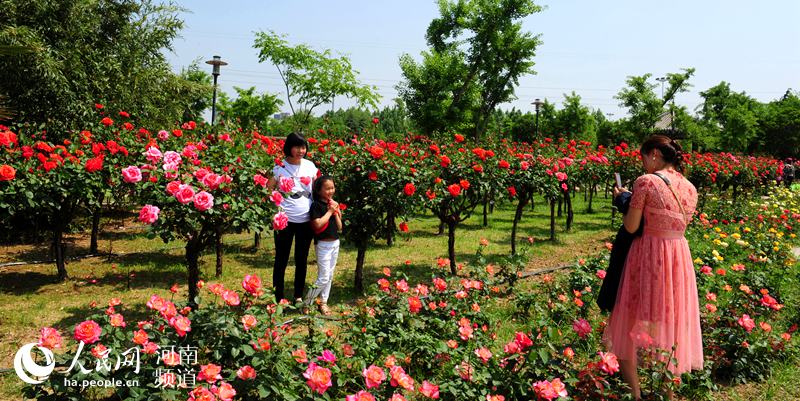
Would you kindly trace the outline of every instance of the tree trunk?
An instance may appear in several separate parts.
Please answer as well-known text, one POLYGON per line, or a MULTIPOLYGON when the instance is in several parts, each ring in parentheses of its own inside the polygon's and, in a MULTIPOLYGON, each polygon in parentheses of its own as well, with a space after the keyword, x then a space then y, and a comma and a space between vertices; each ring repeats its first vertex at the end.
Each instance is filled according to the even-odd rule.
POLYGON ((572 207, 572 198, 567 190, 564 195, 566 205, 565 206, 567 213, 566 228, 567 232, 571 230, 572 223, 573 221, 574 215, 572 207))
POLYGON ((258 231, 254 233, 254 242, 253 249, 255 253, 259 248, 260 250, 261 242, 261 232, 258 232, 258 231))
POLYGON ((563 203, 563 197, 559 197, 557 203, 558 203, 557 216, 557 217, 561 218, 563 215, 562 209, 563 203))
POLYGON ((524 207, 525 207, 528 201, 528 197, 526 193, 522 196, 520 196, 512 226, 511 241, 511 251, 512 255, 516 255, 516 248, 517 230, 518 224, 521 219, 523 212, 524 207))
POLYGON ((454 276, 457 273, 455 255, 455 232, 457 224, 457 220, 455 217, 451 216, 449 221, 447 222, 448 228, 448 256, 450 260, 450 266, 451 272, 454 276))
POLYGON ((63 231, 58 227, 53 233, 52 246, 57 269, 57 276, 59 281, 65 281, 68 277, 67 271, 65 265, 65 247, 63 243, 63 231))
POLYGON ((220 278, 223 273, 223 248, 222 241, 223 233, 221 228, 216 228, 214 238, 215 244, 216 262, 215 277, 220 278))
POLYGON ((364 290, 364 284, 363 271, 365 260, 365 256, 367 248, 366 243, 358 245, 354 284, 355 290, 358 294, 363 294, 364 290))
POLYGON ((484 200, 483 205, 483 227, 488 227, 488 200, 484 200))
POLYGON ((393 246, 394 241, 395 223, 395 217, 393 212, 387 212, 386 235, 387 246, 393 246))
POLYGON ((99 226, 102 208, 98 207, 93 210, 92 219, 92 225, 90 241, 90 245, 89 254, 98 254, 98 244, 99 226))
POLYGON ((437 234, 435 235, 439 236, 443 235, 444 232, 445 222, 440 220, 440 222, 437 234))
POLYGON ((550 239, 551 241, 555 241, 555 224, 556 216, 555 214, 556 200, 552 199, 550 201, 550 239))
POLYGON ((193 310, 197 308, 197 302, 198 291, 197 284, 199 280, 199 270, 198 261, 201 250, 200 241, 198 238, 193 238, 188 241, 185 247, 185 254, 188 272, 188 304, 193 310))
POLYGON ((596 184, 593 183, 589 189, 588 204, 588 206, 586 212, 589 213, 594 213, 594 211, 592 207, 594 192, 595 192, 596 184))

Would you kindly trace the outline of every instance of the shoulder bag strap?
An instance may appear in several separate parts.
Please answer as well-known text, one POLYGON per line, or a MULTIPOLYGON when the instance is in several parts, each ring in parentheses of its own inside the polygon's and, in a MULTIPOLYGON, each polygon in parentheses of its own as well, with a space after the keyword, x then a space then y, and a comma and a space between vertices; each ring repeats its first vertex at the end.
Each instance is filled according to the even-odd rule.
POLYGON ((668 178, 661 174, 656 172, 657 173, 652 173, 662 179, 672 193, 675 198, 684 217, 685 224, 688 226, 689 222, 689 217, 688 219, 684 208, 680 199, 671 184, 668 178))

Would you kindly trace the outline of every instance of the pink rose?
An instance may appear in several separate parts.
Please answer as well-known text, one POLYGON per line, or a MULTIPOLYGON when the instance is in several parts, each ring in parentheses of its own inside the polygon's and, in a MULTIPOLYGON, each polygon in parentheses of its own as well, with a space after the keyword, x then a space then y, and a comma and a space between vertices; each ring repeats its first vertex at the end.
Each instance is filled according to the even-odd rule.
POLYGON ((191 322, 187 317, 180 315, 176 315, 178 316, 173 317, 169 320, 169 324, 175 329, 178 335, 182 337, 186 335, 187 332, 191 331, 191 322))
POLYGON ((386 379, 386 375, 383 369, 375 365, 371 365, 363 370, 362 374, 365 378, 366 385, 367 389, 379 387, 382 382, 386 379))
POLYGON ((273 220, 273 228, 276 230, 281 230, 285 229, 288 225, 288 217, 285 213, 281 211, 274 215, 273 220))
POLYGON ((209 173, 202 179, 202 183, 212 190, 216 190, 223 181, 223 177, 214 173, 209 173))
POLYGON ((180 186, 174 195, 179 202, 183 204, 187 204, 192 201, 192 200, 195 195, 194 189, 189 185, 185 184, 181 184, 180 186))
POLYGON ((152 224, 157 220, 159 216, 160 210, 157 206, 150 205, 148 204, 143 207, 140 211, 139 217, 139 221, 140 221, 146 224, 152 224))
POLYGON ((168 139, 170 135, 168 131, 164 130, 160 130, 157 135, 160 140, 164 141, 168 139))
POLYGON ((201 191, 195 195, 193 200, 195 208, 200 211, 205 211, 213 207, 214 201, 213 195, 205 191, 201 191))
POLYGON ((178 176, 178 164, 176 163, 165 163, 162 167, 165 172, 165 177, 169 179, 177 178, 178 176))
POLYGON ((312 362, 303 374, 303 376, 307 379, 307 383, 312 390, 322 395, 332 384, 331 377, 332 375, 330 370, 319 366, 312 362))
POLYGON ((321 355, 318 359, 319 360, 331 363, 335 363, 336 359, 335 355, 332 351, 328 350, 324 350, 321 355))
POLYGON ((229 383, 221 382, 219 386, 220 387, 212 386, 212 392, 216 394, 218 398, 222 401, 232 401, 234 396, 236 395, 236 391, 229 383))
POLYGON ((172 151, 168 151, 163 154, 164 163, 167 164, 176 164, 174 165, 180 164, 182 160, 181 156, 177 152, 172 151))
POLYGON ((598 352, 601 360, 599 366, 601 370, 609 374, 612 374, 619 371, 619 364, 616 355, 610 352, 598 352))
POLYGON ((218 380, 222 380, 221 371, 221 366, 210 363, 206 365, 201 365, 197 378, 200 381, 205 381, 209 383, 213 383, 218 380))
POLYGON ((267 178, 260 174, 255 174, 254 179, 255 184, 264 188, 267 186, 268 180, 267 178))
POLYGON ((345 397, 345 401, 375 401, 375 399, 373 395, 366 391, 362 390, 357 393, 353 395, 346 395, 345 397))
POLYGON ((742 327, 749 333, 755 328, 755 320, 751 319, 749 315, 745 314, 740 318, 738 320, 738 324, 742 327))
POLYGON ((236 306, 240 304, 240 300, 238 295, 235 291, 231 290, 226 290, 228 291, 223 292, 222 297, 225 302, 230 306, 236 306))
POLYGON ((190 159, 196 159, 197 157, 197 147, 193 145, 186 145, 183 150, 181 154, 185 157, 189 158, 190 159))
POLYGON ((273 191, 270 197, 270 198, 276 206, 280 206, 284 199, 281 193, 277 191, 273 191))
POLYGON ((429 398, 434 399, 439 399, 439 387, 427 381, 423 381, 423 383, 419 390, 423 395, 429 398))
POLYGON ((254 275, 246 275, 242 282, 242 286, 244 290, 251 294, 255 296, 259 296, 263 294, 262 283, 261 279, 257 275, 253 274, 254 275))
POLYGON ((175 196, 179 189, 182 184, 180 181, 170 181, 166 186, 166 192, 170 194, 171 195, 175 196))
POLYGON ((157 148, 153 146, 150 147, 146 149, 145 155, 148 161, 152 162, 150 163, 155 163, 159 161, 162 157, 162 155, 161 151, 157 148))
POLYGON ((288 193, 292 192, 293 189, 295 184, 293 179, 291 178, 285 177, 281 177, 279 181, 279 188, 281 192, 288 193))
POLYGON ((256 377, 256 373, 255 369, 248 365, 246 365, 237 370, 237 377, 242 380, 250 380, 255 378, 256 377))
POLYGON ((74 338, 78 341, 82 341, 87 344, 91 344, 98 341, 102 331, 99 325, 95 322, 91 320, 87 320, 79 324, 75 327, 74 334, 74 338))
POLYGON ((142 181, 142 176, 141 171, 138 167, 134 166, 128 166, 122 170, 123 180, 128 183, 136 183, 142 181))
POLYGON ((40 336, 39 340, 38 345, 52 350, 57 349, 62 347, 63 343, 62 338, 57 330, 53 328, 49 327, 44 327, 40 329, 40 336))
POLYGON ((577 333, 580 338, 584 338, 591 333, 592 329, 588 321, 584 319, 579 319, 573 322, 573 330, 577 333))
POLYGON ((196 170, 194 174, 194 177, 199 180, 202 181, 210 172, 211 171, 206 168, 201 168, 197 170, 196 170))

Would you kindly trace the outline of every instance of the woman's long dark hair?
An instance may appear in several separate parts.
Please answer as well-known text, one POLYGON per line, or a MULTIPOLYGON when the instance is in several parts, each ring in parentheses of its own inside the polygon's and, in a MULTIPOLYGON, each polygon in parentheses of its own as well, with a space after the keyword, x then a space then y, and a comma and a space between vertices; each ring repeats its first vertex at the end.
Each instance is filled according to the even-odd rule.
POLYGON ((314 180, 312 191, 313 200, 317 202, 322 202, 318 195, 322 189, 325 182, 329 181, 333 182, 333 177, 329 175, 322 175, 314 180))
POLYGON ((682 172, 683 170, 683 152, 681 146, 671 138, 663 135, 652 135, 642 143, 640 150, 642 156, 649 154, 655 149, 658 149, 661 153, 665 162, 671 164, 677 171, 682 172))

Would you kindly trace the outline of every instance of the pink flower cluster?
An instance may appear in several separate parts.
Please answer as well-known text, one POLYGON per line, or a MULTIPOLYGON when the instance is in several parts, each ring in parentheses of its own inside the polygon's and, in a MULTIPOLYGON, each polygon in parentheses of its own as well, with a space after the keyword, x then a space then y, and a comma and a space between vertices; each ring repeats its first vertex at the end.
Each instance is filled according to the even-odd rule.
POLYGON ((556 378, 551 381, 543 380, 545 381, 540 381, 534 384, 533 388, 538 397, 549 401, 556 399, 560 397, 566 397, 568 394, 566 390, 565 385, 561 382, 560 378, 556 378))

